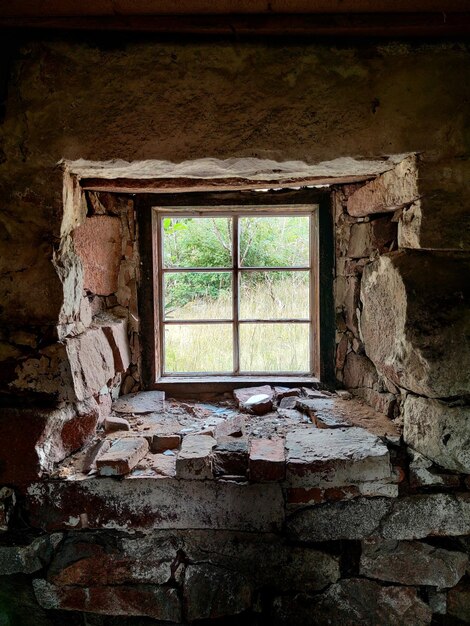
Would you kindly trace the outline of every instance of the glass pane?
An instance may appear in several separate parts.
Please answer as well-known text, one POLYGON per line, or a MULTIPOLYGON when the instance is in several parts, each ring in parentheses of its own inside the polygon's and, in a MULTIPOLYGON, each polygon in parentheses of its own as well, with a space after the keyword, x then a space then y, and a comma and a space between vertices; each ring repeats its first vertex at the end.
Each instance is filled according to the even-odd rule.
POLYGON ((175 273, 169 272, 164 274, 164 306, 165 320, 226 319, 232 319, 232 272, 191 272, 175 273))
POLYGON ((163 264, 165 268, 216 267, 232 267, 232 218, 208 217, 201 218, 172 216, 162 218, 163 264))
POLYGON ((193 373, 214 372, 231 373, 233 369, 233 347, 232 324, 200 324, 178 325, 164 326, 165 356, 165 373, 193 373))
POLYGON ((309 372, 309 324, 267 324, 240 324, 240 367, 243 372, 309 372))
POLYGON ((274 267, 309 266, 309 250, 310 246, 309 225, 310 216, 269 216, 264 217, 240 217, 240 265, 247 267, 274 267))
POLYGON ((309 319, 309 272, 269 271, 252 271, 242 272, 240 278, 240 319, 309 319))

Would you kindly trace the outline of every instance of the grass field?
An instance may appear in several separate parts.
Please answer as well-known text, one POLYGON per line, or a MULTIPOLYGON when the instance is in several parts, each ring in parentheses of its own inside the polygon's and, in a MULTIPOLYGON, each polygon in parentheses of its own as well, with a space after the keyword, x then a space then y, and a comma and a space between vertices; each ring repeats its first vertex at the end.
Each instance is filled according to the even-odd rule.
MULTIPOLYGON (((240 324, 240 369, 247 372, 309 372, 309 324, 279 323, 240 324)), ((193 324, 189 325, 169 325, 165 327, 165 373, 202 372, 231 372, 233 367, 233 341, 231 324, 193 324)), ((284 272, 281 280, 263 280, 255 284, 242 282, 240 290, 240 318, 267 319, 309 318, 309 300, 308 273, 284 272)), ((171 320, 221 319, 231 318, 231 294, 223 291, 218 298, 198 298, 171 312, 171 320)))

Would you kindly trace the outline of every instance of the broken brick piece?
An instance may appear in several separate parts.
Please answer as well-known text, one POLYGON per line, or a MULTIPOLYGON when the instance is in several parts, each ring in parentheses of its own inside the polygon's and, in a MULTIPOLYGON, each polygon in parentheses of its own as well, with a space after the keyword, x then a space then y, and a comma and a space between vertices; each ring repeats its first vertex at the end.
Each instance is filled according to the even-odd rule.
POLYGON ((105 420, 104 428, 106 433, 109 433, 119 431, 130 431, 130 425, 128 421, 124 418, 116 416, 108 416, 105 420))
POLYGON ((150 444, 150 450, 154 453, 164 452, 166 450, 170 450, 179 448, 181 441, 181 437, 179 434, 157 433, 152 436, 150 444))
POLYGON ((109 450, 96 459, 96 465, 99 473, 103 476, 119 476, 128 474, 147 453, 149 448, 147 440, 142 437, 125 437, 114 442, 109 450))
POLYGON ((242 437, 245 423, 245 419, 240 415, 235 416, 227 419, 219 423, 215 427, 215 433, 217 440, 221 437, 227 436, 236 437, 242 437))
POLYGON ((235 399, 240 406, 244 405, 251 397, 257 395, 264 394, 268 395, 272 401, 274 397, 274 392, 270 385, 264 385, 257 387, 252 387, 237 389, 233 391, 233 395, 235 399))
POLYGON ((285 459, 284 440, 280 438, 274 439, 252 439, 249 457, 249 474, 251 482, 259 482, 280 481, 285 478, 285 459))
POLYGON ((274 388, 277 400, 279 401, 285 398, 296 396, 300 396, 302 392, 300 388, 275 387, 274 388))
POLYGON ((272 410, 273 406, 272 398, 267 394, 257 394, 252 396, 241 405, 245 409, 254 414, 259 415, 264 415, 272 410))
POLYGON ((212 448, 216 445, 216 441, 213 437, 205 435, 187 435, 184 439, 176 460, 176 472, 177 478, 188 479, 208 479, 212 478, 212 448))

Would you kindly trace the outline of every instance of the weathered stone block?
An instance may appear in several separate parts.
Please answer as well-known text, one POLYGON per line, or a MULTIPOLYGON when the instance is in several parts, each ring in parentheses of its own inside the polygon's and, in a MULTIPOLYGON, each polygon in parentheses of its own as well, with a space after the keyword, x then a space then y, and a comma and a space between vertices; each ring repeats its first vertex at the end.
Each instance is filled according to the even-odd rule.
POLYGON ((251 482, 259 482, 280 481, 285 479, 285 458, 284 439, 280 438, 274 439, 252 439, 250 448, 249 459, 249 474, 251 482))
POLYGON ((212 478, 212 450, 217 442, 213 437, 204 435, 187 435, 184 439, 176 460, 176 470, 178 478, 193 480, 196 479, 208 479, 212 478))
POLYGON ((387 480, 392 480, 391 469, 388 449, 379 438, 360 428, 353 427, 345 429, 298 429, 288 433, 286 437, 287 462, 286 471, 286 480, 290 487, 335 487, 353 485, 359 482, 369 482, 387 480))
POLYGON ((366 577, 378 579, 384 581, 399 583, 404 585, 431 586, 439 588, 452 587, 458 583, 465 573, 468 562, 468 556, 461 552, 451 551, 435 547, 424 543, 413 542, 379 541, 364 541, 360 563, 360 574, 366 577))
POLYGON ((470 273, 470 254, 407 251, 382 257, 365 268, 361 285, 361 299, 363 306, 361 318, 361 331, 367 355, 372 360, 379 372, 394 383, 420 395, 432 397, 445 397, 468 394, 470 390, 470 347, 468 339, 470 335, 470 283, 466 278, 470 273))
POLYGON ((408 587, 382 586, 373 581, 350 578, 331 585, 325 592, 316 596, 284 596, 276 598, 274 602, 274 623, 290 626, 327 626, 333 624, 344 626, 353 626, 360 624, 367 626, 394 626, 408 624, 415 626, 425 626, 431 623, 432 613, 429 607, 419 598, 415 589, 408 587))
POLYGON ((396 240, 397 234, 397 226, 396 222, 392 222, 390 217, 382 217, 369 222, 353 224, 350 231, 350 237, 347 256, 353 259, 357 259, 370 256, 377 253, 381 254, 389 250, 392 243, 396 240))
POLYGON ((148 441, 143 437, 132 437, 128 436, 115 441, 108 450, 99 456, 96 460, 96 466, 100 475, 105 476, 121 476, 129 473, 145 455, 149 449, 148 441))
POLYGON ((117 291, 119 267, 121 259, 121 232, 120 219, 107 215, 87 217, 82 224, 72 232, 75 249, 81 259, 84 270, 84 288, 97 295, 106 296, 117 291))
POLYGON ((80 448, 92 438, 95 433, 99 412, 95 401, 92 397, 90 400, 58 409, 2 409, 0 413, 0 481, 14 485, 34 480, 44 472, 52 470, 54 464, 61 461, 67 456, 80 448))
POLYGON ((0 546, 0 575, 25 574, 31 574, 43 568, 49 561, 53 547, 57 545, 62 538, 62 534, 54 533, 55 534, 42 536, 35 539, 28 545, 16 545, 0 546))
POLYGON ((467 200, 470 189, 469 185, 470 175, 470 161, 466 159, 455 159, 435 162, 425 161, 425 155, 418 163, 418 191, 419 199, 410 206, 403 214, 399 227, 399 247, 468 250, 470 249, 470 221, 467 200))
POLYGON ((113 352, 101 328, 90 328, 76 337, 68 338, 62 343, 51 345, 40 352, 38 356, 31 357, 22 362, 16 369, 16 379, 11 383, 11 387, 22 391, 46 394, 59 400, 71 402, 85 400, 97 394, 115 374, 113 352))
POLYGON ((449 590, 447 597, 447 607, 449 615, 458 619, 465 623, 470 623, 470 584, 468 580, 461 583, 453 589, 449 590))
POLYGON ((348 354, 345 362, 343 383, 347 389, 353 389, 365 387, 373 389, 378 383, 379 378, 376 368, 370 359, 365 356, 357 354, 351 351, 348 354))
POLYGON ((404 420, 404 441, 442 467, 448 469, 470 474, 470 406, 453 406, 437 400, 414 396, 409 394, 405 401, 403 410, 404 420))
POLYGON ((204 565, 187 565, 184 582, 184 595, 187 619, 191 622, 200 619, 211 619, 234 615, 238 614, 250 608, 251 602, 251 589, 245 577, 234 571, 226 570, 216 566, 206 564, 204 565))
POLYGON ((298 511, 290 516, 287 521, 287 529, 289 536, 298 541, 325 541, 345 539, 362 539, 377 533, 382 520, 392 507, 392 501, 386 498, 358 498, 350 501, 326 504, 298 511))
POLYGON ((420 539, 429 536, 454 536, 470 534, 470 493, 460 493, 458 494, 434 494, 418 495, 397 499, 394 503, 392 511, 382 522, 381 534, 384 538, 402 540, 420 539))
POLYGON ((48 609, 58 609, 112 615, 139 616, 146 616, 164 621, 179 622, 181 618, 181 603, 175 588, 146 585, 86 587, 68 586, 60 587, 53 585, 42 579, 34 579, 33 584, 37 600, 42 607, 48 609))
POLYGON ((349 196, 347 203, 347 209, 349 214, 355 217, 361 217, 376 213, 393 212, 399 208, 415 201, 418 195, 416 155, 409 155, 400 162, 392 169, 379 175, 374 179, 361 187, 349 196))

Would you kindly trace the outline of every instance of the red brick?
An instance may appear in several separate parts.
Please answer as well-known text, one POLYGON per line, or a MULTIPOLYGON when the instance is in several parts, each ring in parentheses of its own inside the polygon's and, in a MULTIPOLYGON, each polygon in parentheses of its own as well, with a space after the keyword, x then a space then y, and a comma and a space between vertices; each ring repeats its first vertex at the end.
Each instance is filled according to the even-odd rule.
POLYGON ((181 441, 181 436, 177 434, 157 433, 152 436, 151 441, 150 448, 153 453, 163 452, 166 450, 171 450, 179 448, 181 441))
POLYGON ((280 438, 276 439, 252 439, 249 458, 249 474, 251 482, 282 481, 285 477, 285 459, 284 440, 280 438))

